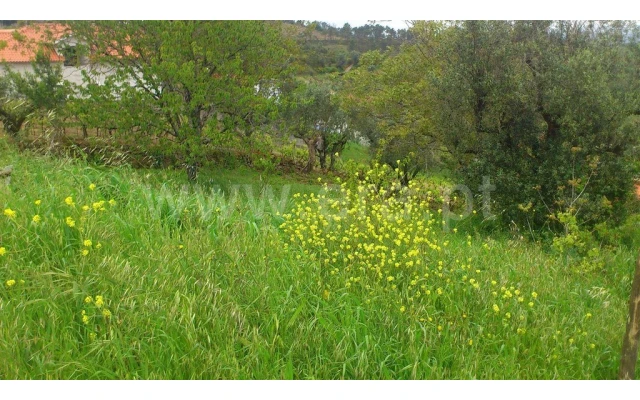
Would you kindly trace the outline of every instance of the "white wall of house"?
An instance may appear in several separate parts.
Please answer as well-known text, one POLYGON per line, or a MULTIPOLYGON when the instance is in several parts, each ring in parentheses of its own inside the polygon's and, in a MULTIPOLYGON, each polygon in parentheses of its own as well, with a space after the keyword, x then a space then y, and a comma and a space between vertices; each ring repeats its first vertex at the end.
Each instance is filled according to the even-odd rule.
POLYGON ((86 71, 93 81, 99 84, 103 84, 106 76, 107 76, 111 73, 108 69, 97 66, 85 65, 75 67, 63 66, 62 71, 63 78, 68 81, 74 84, 81 85, 83 84, 83 71, 86 71))
MULTIPOLYGON (((33 71, 32 67, 30 63, 25 63, 19 62, 21 63, 7 63, 6 65, 13 71, 23 73, 27 72, 31 72, 33 71)), ((5 75, 4 68, 0 68, 0 76, 5 75)))
MULTIPOLYGON (((79 85, 83 85, 83 76, 82 71, 87 71, 97 83, 102 84, 105 78, 109 73, 108 69, 94 66, 85 65, 76 67, 74 66, 65 66, 61 63, 56 63, 62 67, 62 72, 63 78, 71 83, 79 85)), ((28 73, 32 73, 33 69, 31 63, 22 62, 18 63, 14 62, 15 63, 7 63, 10 69, 21 74, 28 73)), ((4 74, 4 69, 0 68, 0 76, 4 74)))

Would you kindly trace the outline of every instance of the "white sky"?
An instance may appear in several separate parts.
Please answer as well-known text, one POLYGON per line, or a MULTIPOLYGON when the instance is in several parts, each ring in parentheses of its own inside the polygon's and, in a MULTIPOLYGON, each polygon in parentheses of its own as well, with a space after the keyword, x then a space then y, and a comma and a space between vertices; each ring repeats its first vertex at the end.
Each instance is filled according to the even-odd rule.
POLYGON ((640 1, 612 0, 592 2, 580 1, 537 0, 533 2, 519 2, 511 0, 458 0, 454 1, 398 0, 391 1, 369 0, 324 0, 316 2, 303 2, 299 0, 256 0, 222 1, 182 0, 175 2, 166 2, 151 7, 148 2, 137 2, 129 0, 110 0, 105 3, 88 2, 84 0, 60 0, 56 1, 32 0, 26 2, 2 0, 1 13, 3 19, 35 20, 58 19, 203 19, 234 19, 313 20, 343 22, 347 21, 364 24, 368 20, 392 20, 395 27, 404 27, 402 20, 417 19, 625 19, 640 20, 640 1))

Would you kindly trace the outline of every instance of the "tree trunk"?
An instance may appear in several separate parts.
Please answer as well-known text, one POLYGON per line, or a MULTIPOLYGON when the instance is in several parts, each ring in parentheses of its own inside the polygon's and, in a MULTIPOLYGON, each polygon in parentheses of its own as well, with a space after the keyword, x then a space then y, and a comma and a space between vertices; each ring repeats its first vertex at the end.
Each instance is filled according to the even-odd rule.
POLYGON ((330 157, 330 161, 329 170, 334 171, 335 169, 335 154, 337 153, 331 152, 330 157))
POLYGON ((322 170, 325 170, 326 168, 326 156, 327 156, 326 152, 322 151, 321 151, 318 158, 319 158, 320 166, 322 170))
POLYGON ((313 169, 315 165, 316 161, 316 146, 318 139, 317 137, 314 138, 304 139, 304 141, 307 145, 309 154, 308 162, 305 168, 304 169, 305 172, 311 172, 313 169))
POLYGON ((189 163, 186 165, 186 169, 188 180, 191 182, 195 182, 197 178, 198 168, 197 164, 195 163, 189 163))
POLYGON ((619 379, 623 379, 627 380, 634 379, 637 359, 638 357, 638 342, 640 338, 640 254, 636 263, 629 304, 629 314, 627 322, 626 331, 623 341, 621 363, 619 373, 619 379))
POLYGON ((318 157, 320 164, 320 166, 322 170, 326 170, 326 163, 327 151, 326 142, 323 136, 321 134, 317 139, 315 143, 316 153, 318 157))

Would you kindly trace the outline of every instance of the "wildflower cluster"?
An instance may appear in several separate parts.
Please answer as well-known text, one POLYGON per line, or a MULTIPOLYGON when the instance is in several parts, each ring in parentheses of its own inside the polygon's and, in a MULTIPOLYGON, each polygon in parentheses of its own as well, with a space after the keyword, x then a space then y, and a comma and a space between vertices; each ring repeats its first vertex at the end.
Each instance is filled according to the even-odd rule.
MULTIPOLYGON (((99 200, 83 205, 78 209, 73 196, 69 196, 64 199, 64 203, 70 208, 69 216, 65 217, 64 222, 66 226, 73 229, 78 229, 80 233, 85 233, 88 231, 81 225, 87 222, 91 215, 107 211, 107 205, 110 207, 115 207, 117 203, 114 199, 108 201, 104 200, 99 200)), ((90 238, 84 238, 82 241, 82 247, 80 250, 80 254, 82 257, 86 257, 90 254, 92 250, 99 250, 102 246, 101 242, 94 244, 90 238)), ((93 182, 88 187, 92 193, 97 187, 93 182)), ((36 217, 34 215, 34 223, 36 217)))
MULTIPOLYGON (((472 246, 473 237, 455 232, 448 234, 442 230, 442 209, 434 210, 433 204, 438 201, 437 195, 413 182, 405 187, 397 185, 389 187, 369 182, 365 176, 365 181, 351 187, 343 183, 332 193, 326 183, 321 194, 295 195, 296 203, 291 213, 283 215, 284 221, 280 227, 288 239, 289 244, 320 263, 319 291, 326 300, 335 291, 357 291, 363 294, 367 304, 377 301, 387 304, 418 322, 439 331, 475 320, 476 329, 486 332, 509 331, 525 335, 527 322, 535 310, 538 294, 521 288, 497 277, 492 278, 478 267, 473 257, 463 257, 458 248, 472 246), (451 246, 452 240, 463 246, 451 246)), ((469 338, 469 346, 474 340, 469 338)))
MULTIPOLYGON (((19 265, 25 260, 21 260, 21 255, 28 255, 29 251, 21 247, 16 240, 19 237, 39 237, 38 242, 49 236, 52 243, 59 243, 62 237, 62 248, 66 250, 70 249, 82 257, 87 257, 94 251, 101 249, 102 245, 95 237, 96 216, 116 206, 116 201, 99 199, 96 192, 97 185, 91 183, 89 187, 88 206, 77 207, 76 202, 80 203, 81 197, 67 196, 54 201, 33 200, 32 206, 19 209, 5 206, 2 210, 0 218, 10 222, 16 228, 14 232, 20 232, 20 236, 12 235, 7 235, 0 237, 0 260, 6 260, 7 265, 19 265)), ((8 288, 13 287, 12 280, 7 280, 4 285, 8 288)), ((51 249, 55 251, 60 248, 52 247, 51 249)))
POLYGON ((22 279, 21 279, 17 281, 14 279, 10 279, 5 282, 5 287, 9 289, 14 287, 16 284, 20 285, 24 285, 25 281, 22 279))
POLYGON ((85 326, 88 338, 92 341, 99 337, 107 339, 110 334, 109 329, 109 325, 111 321, 112 315, 111 311, 106 306, 103 295, 96 295, 95 297, 91 296, 86 296, 83 301, 84 305, 85 305, 80 314, 82 324, 85 326))

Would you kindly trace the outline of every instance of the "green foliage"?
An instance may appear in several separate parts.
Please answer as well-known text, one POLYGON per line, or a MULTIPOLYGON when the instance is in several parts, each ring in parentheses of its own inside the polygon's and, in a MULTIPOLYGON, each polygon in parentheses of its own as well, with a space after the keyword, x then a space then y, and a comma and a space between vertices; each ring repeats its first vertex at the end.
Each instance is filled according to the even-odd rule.
POLYGON ((376 52, 363 54, 358 69, 345 75, 347 82, 346 105, 362 117, 356 127, 366 133, 383 161, 392 162, 414 151, 421 166, 452 165, 463 183, 472 188, 479 187, 487 176, 497 188, 491 195, 494 210, 504 226, 511 223, 531 229, 547 227, 557 231, 562 226, 548 216, 566 212, 576 215, 579 224, 590 226, 606 220, 618 223, 624 219, 626 201, 631 193, 632 178, 638 174, 637 150, 640 134, 635 116, 640 108, 637 73, 633 67, 638 61, 638 31, 634 23, 624 22, 604 23, 556 21, 464 21, 444 23, 417 22, 411 30, 416 39, 414 43, 404 45, 397 56, 376 52), (517 206, 531 203, 525 214, 517 206))
POLYGON ((62 109, 70 93, 69 83, 63 78, 61 65, 50 63, 48 54, 39 50, 31 64, 33 72, 20 73, 12 70, 8 65, 4 64, 4 72, 6 77, 11 83, 13 93, 19 98, 27 99, 35 109, 43 111, 57 111, 62 109))
POLYGON ((12 136, 16 137, 20 131, 24 123, 32 111, 32 109, 26 100, 8 100, 5 98, 0 99, 0 120, 3 124, 4 130, 12 136))
POLYGON ((375 51, 364 54, 361 59, 359 68, 345 75, 345 87, 343 93, 344 107, 352 117, 353 128, 367 138, 377 153, 378 159, 394 167, 398 159, 410 159, 412 164, 409 168, 419 171, 439 165, 443 155, 442 139, 434 126, 434 99, 430 97, 431 87, 430 77, 435 71, 434 66, 427 63, 424 57, 415 46, 405 45, 396 57, 389 51, 385 52, 375 51))
POLYGON ((310 171, 315 167, 316 154, 319 157, 321 168, 327 168, 326 159, 330 158, 329 168, 333 170, 336 154, 340 153, 351 136, 351 130, 348 123, 348 117, 340 107, 339 100, 330 84, 324 83, 306 83, 299 81, 291 84, 283 94, 281 100, 281 114, 283 118, 282 123, 284 130, 295 137, 304 141, 308 148, 309 159, 305 171, 310 171))
MULTIPOLYGON (((98 119, 141 141, 151 141, 158 137, 166 141, 162 144, 183 154, 188 176, 193 180, 204 155, 206 144, 227 132, 250 135, 256 126, 262 125, 274 110, 272 91, 275 80, 287 71, 289 54, 292 44, 282 36, 278 23, 255 21, 120 21, 85 22, 70 22, 70 28, 96 63, 115 69, 115 74, 107 76, 103 85, 88 80, 82 94, 101 109, 98 119)), ((84 108, 90 112, 94 106, 84 108)))
POLYGON ((597 238, 606 245, 612 247, 624 246, 630 249, 635 249, 640 248, 640 214, 632 214, 620 225, 616 227, 611 227, 606 223, 602 223, 595 226, 594 232, 597 238))
MULTIPOLYGON (((12 181, 0 203, 0 295, 3 309, 0 315, 0 375, 6 378, 35 379, 307 379, 611 379, 616 378, 621 331, 635 251, 600 251, 613 266, 607 273, 570 273, 567 261, 533 244, 499 238, 467 238, 466 234, 442 232, 437 226, 406 212, 399 201, 389 219, 375 220, 376 209, 361 204, 356 213, 346 214, 342 227, 329 230, 318 223, 317 233, 346 236, 351 249, 341 249, 337 242, 326 239, 340 260, 328 265, 318 242, 295 244, 277 227, 285 221, 268 207, 260 214, 243 195, 234 200, 233 190, 209 190, 219 186, 232 189, 234 183, 252 185, 255 195, 269 192, 257 186, 260 176, 249 169, 201 171, 200 180, 212 186, 188 185, 185 175, 176 171, 91 167, 82 162, 20 153, 0 137, 0 165, 15 165, 12 181), (372 235, 360 213, 390 229, 425 222, 420 234, 405 238, 425 251, 410 256, 424 267, 417 279, 406 266, 392 268, 394 280, 378 282, 373 274, 365 285, 358 268, 347 269, 346 258, 385 252, 390 260, 397 235, 382 239, 388 249, 359 250, 372 235), (418 236, 442 247, 440 252, 416 241, 418 236), (7 208, 17 212, 12 220, 3 213, 7 208), (359 229, 357 237, 348 231, 352 224, 359 229), (65 221, 70 215, 76 223, 72 229, 65 221), (491 307, 499 304, 500 315, 491 307), (73 206, 64 201, 71 195, 73 206)), ((291 192, 321 195, 322 187, 261 173, 263 179, 279 188, 291 183, 291 192)), ((302 195, 286 203, 285 214, 303 201, 302 195)), ((396 251, 396 260, 410 261, 405 251, 396 251)), ((300 232, 311 239, 311 226, 300 232)), ((275 189, 276 201, 282 190, 275 189)))
MULTIPOLYGON (((457 26, 451 35, 452 44, 465 50, 444 69, 442 91, 468 92, 467 106, 461 105, 473 122, 459 140, 452 143, 460 154, 472 155, 462 161, 462 173, 468 185, 479 185, 484 175, 492 177, 498 189, 491 195, 504 220, 526 224, 516 205, 533 202, 532 216, 525 219, 533 227, 549 225, 548 215, 573 210, 581 222, 591 225, 610 218, 619 219, 624 216, 623 201, 630 193, 633 171, 624 155, 638 140, 638 132, 623 134, 619 128, 633 111, 625 97, 632 94, 617 91, 616 85, 627 78, 615 64, 623 61, 626 49, 623 43, 616 43, 613 48, 603 46, 599 40, 590 40, 589 28, 561 23, 557 26, 542 22, 500 22, 478 23, 467 22, 457 26), (576 36, 576 41, 554 36, 569 28, 576 36)), ((605 38, 616 33, 615 29, 604 26, 595 36, 605 38)), ((464 118, 465 112, 454 117, 464 118)))
POLYGON ((339 29, 325 22, 319 21, 284 21, 291 25, 294 36, 301 47, 301 61, 304 65, 303 72, 307 74, 325 74, 339 72, 343 72, 347 69, 358 65, 360 55, 368 51, 391 49, 396 52, 401 44, 412 38, 408 29, 395 29, 378 24, 368 24, 357 27, 351 27, 348 23, 339 29))
POLYGON ((26 72, 22 73, 14 71, 6 64, 4 64, 4 74, 0 79, 0 118, 6 131, 16 137, 23 125, 29 119, 45 119, 52 125, 52 129, 59 130, 62 122, 64 107, 71 90, 69 84, 63 78, 61 66, 50 63, 47 53, 39 50, 31 64, 33 72, 26 72))

